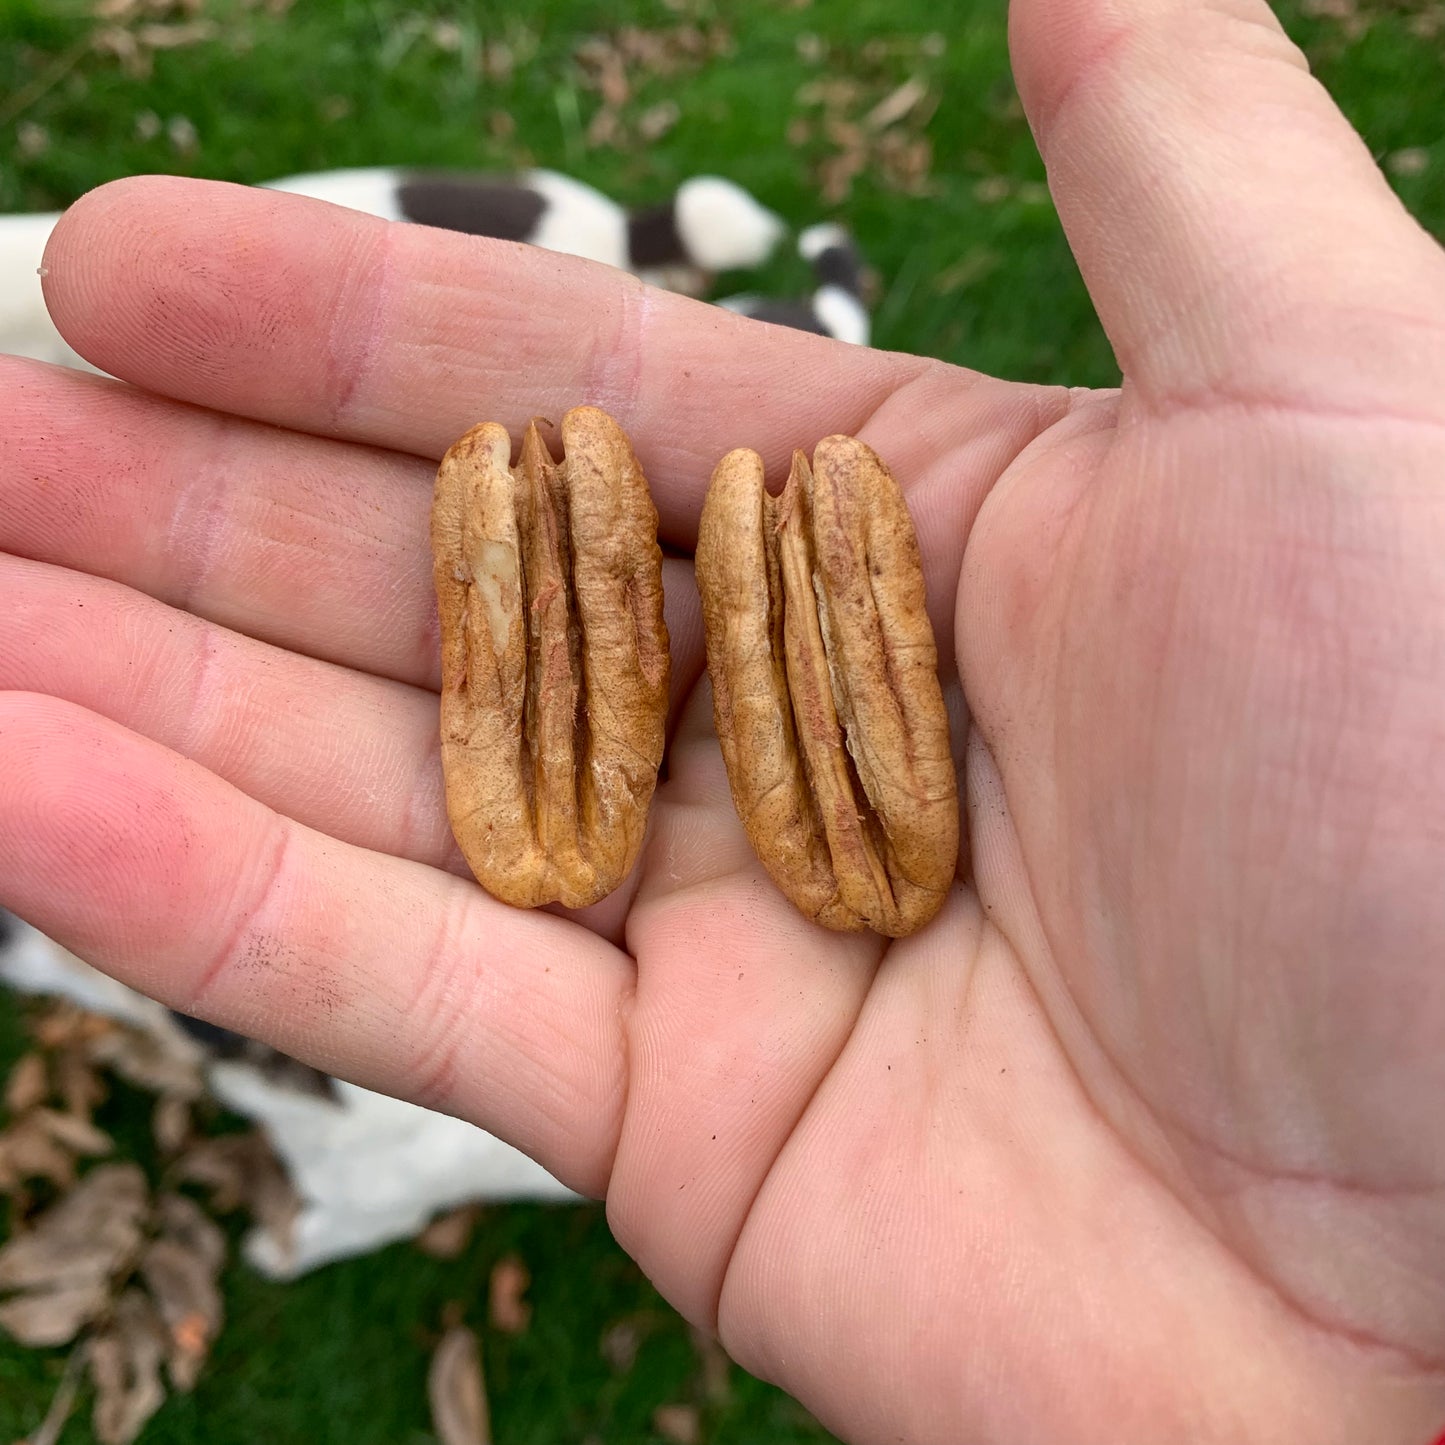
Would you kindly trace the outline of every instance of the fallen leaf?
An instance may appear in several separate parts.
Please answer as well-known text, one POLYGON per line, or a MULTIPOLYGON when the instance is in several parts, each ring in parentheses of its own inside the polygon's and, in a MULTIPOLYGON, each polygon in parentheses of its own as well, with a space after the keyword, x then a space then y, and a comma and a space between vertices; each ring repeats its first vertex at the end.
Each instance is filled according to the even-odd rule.
POLYGON ((105 1155, 113 1150, 114 1144, 110 1136, 83 1117, 46 1108, 36 1108, 28 1116, 57 1144, 75 1154, 85 1156, 105 1155))
POLYGON ((489 1319, 494 1328, 509 1334, 520 1334, 526 1330, 530 1322, 532 1309, 523 1297, 530 1283, 530 1274, 520 1259, 513 1254, 499 1259, 491 1270, 489 1282, 489 1319))
POLYGON ((95 49, 115 56, 128 76, 140 80, 148 79, 152 71, 151 52, 141 47, 131 32, 118 24, 97 29, 91 33, 91 44, 95 49))
POLYGON ((636 125, 639 136, 645 141, 652 142, 660 138, 676 125, 681 115, 681 108, 675 101, 667 100, 652 106, 642 112, 637 118, 636 125))
POLYGON ((110 1303, 110 1281, 103 1278, 86 1283, 67 1285, 14 1297, 0 1304, 0 1327, 19 1344, 28 1348, 50 1348, 70 1343, 84 1327, 103 1313, 110 1303))
POLYGON ((0 1189, 11 1193, 22 1180, 45 1179, 65 1191, 75 1185, 76 1173, 73 1157, 56 1143, 47 1131, 28 1114, 0 1136, 0 1189))
POLYGON ((1421 174, 1429 168, 1430 152, 1423 147, 1416 146, 1398 150, 1386 157, 1386 167, 1393 174, 1401 176, 1413 176, 1421 174))
POLYGON ((701 1424, 699 1412, 694 1406, 673 1404, 660 1406, 654 1411, 652 1424, 657 1433, 675 1445, 697 1445, 701 1438, 701 1424))
POLYGON ((73 1004, 62 1002, 47 1010, 37 1019, 31 1029, 32 1036, 43 1050, 57 1050, 74 1046, 90 1046, 98 1038, 117 1031, 120 1026, 113 1021, 88 1012, 73 1004))
POLYGON ((49 1081, 45 1058, 39 1053, 31 1052, 21 1056, 11 1071, 6 1083, 3 1100, 5 1109, 12 1115, 20 1115, 43 1103, 49 1096, 49 1081))
POLYGON ((100 1074, 89 1061, 82 1047, 72 1045, 61 1050, 57 1057, 58 1091, 66 1112, 78 1118, 90 1119, 95 1108, 105 1100, 108 1090, 100 1074))
POLYGON ((213 1272, 208 1263, 174 1239, 162 1238, 152 1243, 141 1258, 140 1275, 153 1299, 166 1332, 168 1369, 174 1388, 185 1392, 193 1388, 222 1320, 222 1303, 213 1272))
POLYGON ((40 1216, 33 1229, 10 1240, 0 1251, 0 1290, 31 1290, 78 1285, 112 1277, 131 1265, 139 1248, 148 1203, 146 1180, 140 1168, 130 1162, 99 1166, 85 1175, 73 1190, 40 1216))
POLYGON ((178 1194, 166 1193, 158 1196, 155 1205, 155 1215, 162 1237, 172 1239, 200 1259, 212 1274, 218 1274, 226 1259, 226 1240, 222 1229, 193 1200, 178 1194))
POLYGON ((166 1352, 165 1332, 152 1304, 140 1290, 132 1289, 123 1294, 108 1325, 91 1339, 89 1350, 90 1373, 96 1394, 92 1424, 101 1445, 131 1445, 166 1399, 159 1371, 166 1352))
POLYGON ((433 1427, 441 1445, 491 1445, 491 1433, 478 1342, 471 1330, 454 1326, 444 1335, 433 1356, 428 1375, 428 1391, 433 1427))
POLYGON ((187 117, 178 115, 171 118, 166 127, 167 136, 176 152, 185 155, 194 154, 199 148, 199 135, 194 123, 187 117))
POLYGON ((585 142, 589 148, 598 148, 603 146, 619 144, 622 134, 622 124, 618 113, 614 108, 604 105, 594 115, 585 132, 585 142))
POLYGON ((179 1153, 190 1139, 192 1131, 191 1103, 184 1098, 173 1095, 164 1095, 157 1100, 152 1113, 152 1135, 158 1149, 163 1155, 173 1155, 179 1153))
POLYGON ((220 32, 220 28, 214 20, 199 19, 192 21, 172 24, 158 23, 143 25, 135 32, 137 40, 151 50, 183 48, 214 39, 220 32))
MULTIPOLYGON (((86 1051, 92 1062, 103 1065, 125 1081, 148 1092, 197 1100, 204 1094, 204 1083, 198 1056, 137 1029, 118 1027, 94 1037, 86 1051)), ((190 124, 184 117, 174 117, 168 128, 175 143, 177 133, 185 140, 184 127, 190 124)))
POLYGON ((617 108, 625 105, 630 98, 631 92, 622 55, 615 46, 605 41, 585 42, 577 51, 578 58, 591 73, 591 83, 600 93, 606 106, 617 108))
POLYGON ((432 1221, 415 1240, 417 1248, 433 1258, 448 1260, 457 1258, 464 1252, 471 1238, 479 1213, 477 1205, 466 1205, 440 1216, 432 1221))
POLYGON ((272 1237, 284 1258, 291 1249, 295 1221, 301 1210, 301 1199, 263 1133, 258 1131, 203 1140, 177 1159, 172 1176, 177 1182, 194 1182, 211 1191, 211 1207, 222 1214, 243 1206, 253 1221, 272 1237))
POLYGON ((635 1321, 623 1320, 610 1325, 603 1333, 600 1343, 600 1351, 611 1368, 618 1373, 628 1373, 635 1363, 641 1342, 642 1333, 635 1321))
POLYGON ((921 78, 913 77, 896 88, 869 111, 864 121, 866 127, 873 130, 882 130, 902 120, 928 96, 928 88, 921 78))
POLYGON ((184 1392, 193 1388, 223 1322, 223 1305, 216 1280, 225 1257, 225 1238, 219 1227, 190 1200, 178 1195, 166 1195, 158 1199, 156 1213, 163 1232, 142 1254, 139 1273, 151 1295, 168 1336, 167 1365, 173 1387, 184 1392))

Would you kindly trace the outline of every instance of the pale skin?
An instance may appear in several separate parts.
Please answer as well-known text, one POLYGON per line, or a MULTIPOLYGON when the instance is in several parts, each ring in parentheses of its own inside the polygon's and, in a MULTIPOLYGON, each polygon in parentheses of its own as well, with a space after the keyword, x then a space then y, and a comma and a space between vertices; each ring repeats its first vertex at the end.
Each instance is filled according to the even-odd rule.
POLYGON ((7 359, 0 382, 0 900, 127 983, 347 1077, 470 1117, 606 1202, 616 1235, 684 1314, 854 1442, 1421 1442, 1445 1423, 1445 257, 1402 210, 1356 137, 1255 0, 1018 0, 1011 15, 1014 67, 1067 233, 1127 378, 1121 395, 1039 389, 761 327, 563 258, 363 218, 298 198, 160 179, 118 183, 80 201, 51 242, 46 297, 72 345, 131 388, 7 359), (509 911, 469 882, 446 828, 436 750, 436 643, 425 534, 431 473, 446 445, 481 418, 520 426, 587 400, 612 412, 635 440, 671 544, 688 548, 710 467, 731 446, 756 446, 779 479, 791 447, 852 431, 889 460, 919 521, 932 612, 953 697, 968 843, 954 894, 931 926, 896 945, 805 925, 767 882, 733 813, 712 728, 689 564, 667 563, 676 724, 644 861, 626 888, 582 918, 509 911))

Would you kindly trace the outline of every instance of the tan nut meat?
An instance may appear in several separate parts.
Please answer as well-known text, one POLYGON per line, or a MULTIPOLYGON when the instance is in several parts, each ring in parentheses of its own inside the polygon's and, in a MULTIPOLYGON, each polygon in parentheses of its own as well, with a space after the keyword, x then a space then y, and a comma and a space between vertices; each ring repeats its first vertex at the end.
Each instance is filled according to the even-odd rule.
POLYGON ((439 466, 432 510, 432 542, 442 644, 441 745, 448 812, 455 837, 477 880, 498 899, 526 908, 554 901, 576 908, 596 902, 623 881, 637 858, 663 752, 669 669, 656 515, 641 468, 623 431, 606 412, 579 406, 562 417, 563 462, 554 462, 534 422, 526 430, 517 467, 510 467, 511 441, 505 428, 492 422, 476 426, 453 445, 439 466))
POLYGON ((809 917, 837 931, 869 928, 894 937, 914 932, 938 911, 955 874, 959 839, 957 786, 915 531, 899 486, 875 453, 856 439, 834 435, 817 444, 812 466, 799 451, 781 496, 766 493, 761 458, 747 449, 731 452, 717 465, 703 509, 696 555, 717 728, 735 803, 755 850, 779 888, 809 917))

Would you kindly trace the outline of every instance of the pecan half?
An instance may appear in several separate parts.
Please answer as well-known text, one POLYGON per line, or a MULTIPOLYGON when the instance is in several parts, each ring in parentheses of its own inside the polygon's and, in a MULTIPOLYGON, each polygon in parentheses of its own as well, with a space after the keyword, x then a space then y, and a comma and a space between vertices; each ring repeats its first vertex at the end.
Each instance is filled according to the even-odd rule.
POLYGON ((594 407, 578 407, 562 417, 563 462, 554 462, 534 422, 526 430, 518 466, 510 467, 511 441, 506 429, 492 422, 476 426, 454 444, 439 465, 432 511, 432 542, 442 644, 441 747, 449 818, 459 846, 479 882, 498 899, 525 908, 553 901, 579 908, 606 896, 628 875, 641 844, 664 746, 669 667, 656 513, 641 469, 624 432, 610 416, 594 407))
POLYGON ((778 886, 807 916, 830 928, 901 936, 916 930, 938 911, 956 870, 959 836, 957 786, 915 531, 900 489, 878 456, 857 439, 833 435, 817 444, 812 467, 799 451, 781 496, 766 492, 761 458, 745 448, 726 455, 714 472, 701 517, 696 556, 716 725, 736 806, 757 854, 778 886))

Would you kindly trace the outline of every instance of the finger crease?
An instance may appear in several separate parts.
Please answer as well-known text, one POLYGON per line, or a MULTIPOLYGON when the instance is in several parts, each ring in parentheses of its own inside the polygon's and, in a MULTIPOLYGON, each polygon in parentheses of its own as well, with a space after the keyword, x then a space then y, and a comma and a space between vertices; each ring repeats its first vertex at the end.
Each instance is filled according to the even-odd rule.
POLYGON ((208 1018, 214 1013, 228 1013, 234 1010, 213 1010, 207 1002, 244 954, 249 968, 259 971, 275 973, 275 967, 266 951, 255 946, 257 940, 256 923, 269 909, 289 861, 294 825, 272 813, 275 841, 249 906, 235 910, 233 923, 186 999, 179 1007, 183 1013, 208 1018))

